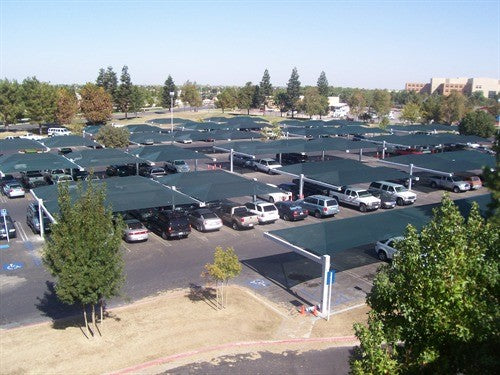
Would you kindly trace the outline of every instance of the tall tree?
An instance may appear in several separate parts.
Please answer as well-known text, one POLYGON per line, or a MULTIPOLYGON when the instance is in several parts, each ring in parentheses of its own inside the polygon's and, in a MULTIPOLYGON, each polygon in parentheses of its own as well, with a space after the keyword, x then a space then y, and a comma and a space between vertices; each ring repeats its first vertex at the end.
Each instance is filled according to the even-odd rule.
POLYGON ((78 102, 76 97, 74 93, 65 88, 60 88, 57 92, 57 104, 56 113, 55 117, 58 124, 70 124, 73 120, 78 110, 78 102))
POLYGON ((125 118, 128 118, 128 113, 130 110, 132 100, 133 92, 133 87, 130 76, 128 72, 128 68, 125 64, 122 69, 120 80, 120 85, 118 88, 118 94, 117 94, 119 109, 125 113, 125 118))
POLYGON ((240 88, 238 92, 238 107, 241 109, 246 109, 247 111, 248 115, 252 106, 252 101, 254 93, 254 87, 251 82, 247 82, 244 87, 240 88))
POLYGON ((288 104, 289 102, 288 97, 286 91, 282 90, 283 89, 278 89, 274 94, 273 100, 275 104, 280 110, 280 115, 282 118, 284 111, 285 113, 288 109, 288 104))
MULTIPOLYGON (((75 199, 71 196, 67 184, 58 184, 58 192, 59 214, 56 221, 51 228, 51 236, 45 244, 43 255, 43 261, 48 270, 56 279, 55 291, 58 299, 67 304, 81 304, 84 312, 85 324, 88 333, 87 305, 92 307, 92 320, 95 326, 95 305, 118 294, 124 279, 122 254, 120 250, 123 222, 120 218, 114 219, 110 208, 105 202, 105 189, 103 185, 96 188, 90 179, 85 184, 85 189, 82 184, 78 185, 75 199)), ((101 323, 103 317, 101 313, 101 323)))
POLYGON ((132 112, 135 112, 135 116, 137 117, 137 112, 143 108, 144 104, 144 97, 143 92, 139 86, 135 85, 133 87, 132 85, 131 99, 130 106, 129 110, 132 112))
POLYGON ((236 107, 237 103, 237 92, 234 88, 230 87, 223 89, 217 96, 217 100, 216 98, 215 104, 217 108, 221 108, 223 113, 225 109, 232 108, 236 107))
POLYGON ((88 82, 80 91, 81 98, 80 105, 83 114, 89 123, 96 124, 103 123, 111 119, 112 111, 113 108, 111 95, 102 88, 88 82))
POLYGON ((403 120, 408 121, 412 124, 416 123, 417 122, 421 119, 421 109, 419 104, 411 102, 408 102, 403 108, 402 113, 400 118, 403 120))
POLYGON ((452 200, 446 195, 439 207, 434 210, 433 219, 418 233, 414 227, 408 226, 404 239, 396 244, 398 251, 391 266, 383 266, 376 275, 373 287, 366 300, 371 309, 367 328, 359 323, 355 325, 356 334, 361 343, 352 360, 351 370, 353 374, 392 374, 409 373, 446 374, 469 373, 496 373, 499 363, 499 357, 497 353, 500 309, 498 289, 499 281, 498 252, 500 245, 500 229, 481 218, 477 204, 473 205, 466 222, 452 200))
POLYGON ((273 90, 272 85, 270 81, 270 75, 268 69, 265 69, 264 73, 259 85, 260 89, 260 93, 263 99, 264 108, 264 112, 265 111, 267 104, 268 106, 269 98, 272 94, 273 90))
POLYGON ((320 95, 327 97, 329 96, 329 83, 327 79, 326 75, 324 71, 322 71, 318 79, 317 83, 317 87, 320 95))
POLYGON ((24 109, 22 98, 21 86, 19 85, 17 81, 11 81, 4 79, 0 81, 0 116, 6 128, 11 124, 13 124, 22 116, 24 109))
POLYGON ((175 84, 171 75, 169 75, 166 80, 162 89, 162 107, 166 108, 171 109, 171 102, 175 107, 175 103, 178 97, 178 93, 177 88, 175 84), (174 94, 172 99, 170 93, 173 92, 174 94))
POLYGON ((468 113, 461 121, 458 126, 459 133, 466 135, 475 135, 486 138, 491 137, 496 131, 494 118, 490 114, 480 110, 468 113))
POLYGON ((465 97, 462 93, 456 91, 452 91, 449 96, 445 97, 441 102, 441 116, 443 121, 448 124, 452 124, 457 122, 461 120, 466 113, 467 110, 466 105, 467 101, 465 97))
POLYGON ((118 79, 116 74, 111 66, 108 66, 105 71, 102 67, 99 71, 98 76, 96 80, 96 85, 104 88, 104 90, 110 94, 113 100, 114 104, 118 106, 118 79))
POLYGON ((327 109, 328 105, 328 100, 325 96, 320 95, 318 87, 307 87, 304 93, 304 97, 302 101, 302 106, 305 113, 311 117, 314 115, 320 115, 320 116, 324 115, 327 109))
POLYGON ((423 102, 422 107, 422 117, 425 123, 438 122, 441 120, 441 102, 443 98, 438 95, 431 95, 423 102))
POLYGON ((264 103, 264 97, 261 92, 260 90, 260 86, 259 85, 255 85, 253 89, 252 102, 252 103, 251 107, 257 109, 261 108, 261 107, 264 103))
POLYGON ((196 109, 202 105, 202 101, 200 93, 196 87, 196 83, 192 83, 189 81, 187 81, 182 88, 181 95, 181 99, 184 103, 188 103, 196 111, 198 110, 196 109))
POLYGON ((366 100, 362 91, 358 90, 355 90, 348 99, 347 102, 348 103, 350 108, 350 112, 356 116, 356 118, 360 118, 358 117, 365 111, 366 105, 366 100))
POLYGON ((55 88, 47 83, 41 82, 35 77, 31 77, 24 80, 22 84, 22 98, 25 108, 25 114, 30 118, 30 122, 38 124, 40 135, 41 133, 41 128, 43 123, 55 122, 56 104, 56 100, 57 100, 55 88))
POLYGON ((112 125, 108 124, 100 128, 96 135, 96 141, 108 148, 124 148, 129 146, 129 140, 130 134, 127 128, 123 127, 116 127, 112 125))
POLYGON ((375 90, 373 97, 373 101, 371 105, 372 107, 380 118, 388 114, 391 108, 391 97, 389 92, 385 90, 375 90))
POLYGON ((294 118, 294 113, 296 110, 299 103, 300 93, 300 84, 298 72, 295 66, 293 69, 287 85, 287 89, 286 94, 287 92, 288 106, 292 113, 292 118, 294 118))
POLYGON ((489 209, 491 216, 491 221, 498 227, 500 227, 500 133, 496 132, 495 141, 493 145, 493 151, 495 151, 496 164, 495 168, 484 167, 483 171, 484 181, 484 185, 487 186, 491 193, 492 199, 489 205, 489 209))

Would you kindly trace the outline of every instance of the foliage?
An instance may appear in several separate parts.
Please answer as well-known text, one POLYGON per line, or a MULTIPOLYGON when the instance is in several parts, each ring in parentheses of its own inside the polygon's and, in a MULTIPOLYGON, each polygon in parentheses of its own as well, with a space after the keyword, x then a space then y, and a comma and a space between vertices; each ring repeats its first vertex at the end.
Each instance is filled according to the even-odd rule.
POLYGON ((441 119, 441 107, 442 97, 436 94, 435 94, 428 97, 422 104, 422 110, 421 112, 424 123, 439 122, 441 119))
POLYGON ((144 98, 143 93, 138 86, 134 85, 132 86, 131 95, 130 108, 128 109, 132 112, 135 112, 137 117, 137 112, 143 108, 144 104, 144 98))
POLYGON ((177 88, 175 84, 171 75, 169 75, 166 80, 162 89, 162 107, 167 108, 170 110, 171 106, 171 102, 175 107, 175 103, 178 97, 178 93, 177 88), (173 92, 174 94, 172 99, 170 93, 173 92))
POLYGON ((247 82, 244 87, 240 88, 238 92, 238 107, 241 109, 245 109, 247 110, 247 114, 249 114, 250 109, 252 106, 252 101, 254 94, 254 87, 251 82, 247 82))
POLYGON ((286 91, 287 97, 287 102, 288 100, 287 106, 292 112, 292 118, 294 117, 294 113, 297 109, 299 103, 300 93, 300 84, 298 72, 296 67, 294 67, 288 82, 286 91))
POLYGON ((237 97, 238 93, 237 93, 236 89, 232 88, 233 87, 230 87, 223 89, 217 96, 215 103, 216 108, 221 108, 224 114, 224 110, 229 108, 233 108, 237 106, 237 97))
POLYGON ((362 91, 360 90, 355 90, 347 100, 347 104, 348 103, 350 108, 350 112, 354 114, 358 118, 362 112, 363 113, 366 106, 366 101, 362 91))
POLYGON ((319 115, 321 116, 326 114, 328 110, 328 99, 320 94, 318 87, 309 87, 305 89, 305 90, 303 99, 301 105, 305 113, 311 117, 314 115, 319 115))
POLYGON ((4 79, 0 81, 0 116, 6 127, 10 124, 16 123, 16 120, 22 116, 24 109, 23 101, 22 98, 21 87, 16 80, 11 81, 4 79))
POLYGON ((55 88, 47 83, 38 81, 36 77, 31 77, 24 80, 22 84, 22 98, 24 105, 25 115, 30 118, 30 123, 38 123, 40 132, 41 134, 41 127, 42 123, 49 123, 55 121, 56 103, 57 98, 55 88))
POLYGON ((383 266, 376 275, 372 290, 367 297, 367 302, 371 309, 368 327, 356 326, 356 333, 361 342, 351 362, 351 369, 354 374, 380 373, 443 373, 493 373, 500 363, 497 352, 500 323, 498 250, 500 246, 499 228, 493 223, 485 221, 480 215, 478 207, 474 202, 466 222, 451 199, 445 195, 440 206, 434 210, 433 219, 418 233, 414 227, 408 226, 404 239, 396 244, 398 251, 391 266, 383 266))
POLYGON ((79 303, 83 306, 87 330, 86 308, 87 304, 93 306, 103 300, 118 295, 120 289, 124 279, 123 272, 123 261, 120 248, 123 223, 121 219, 113 220, 111 209, 105 205, 105 186, 95 187, 92 181, 87 181, 85 189, 81 183, 77 186, 77 198, 72 201, 68 186, 64 184, 58 185, 58 198, 60 213, 57 217, 57 222, 51 226, 52 233, 45 245, 43 255, 43 261, 48 270, 56 279, 56 285, 55 289, 58 299, 67 304, 79 303))
POLYGON ((82 113, 89 123, 96 124, 103 123, 110 119, 111 119, 112 109, 112 100, 111 95, 102 88, 88 82, 80 91, 81 98, 80 105, 82 113))
POLYGON ((400 118, 413 124, 417 122, 421 119, 421 109, 419 104, 412 102, 408 102, 403 108, 402 113, 400 118))
POLYGON ((452 91, 450 95, 446 97, 441 100, 441 118, 444 122, 448 124, 452 124, 457 122, 461 120, 465 114, 467 109, 466 106, 466 100, 465 96, 461 93, 456 91, 452 91))
POLYGON ((391 108, 391 97, 389 92, 385 90, 375 90, 373 96, 373 100, 371 106, 377 114, 380 117, 384 116, 388 114, 391 108))
POLYGON ((495 120, 490 114, 480 110, 468 113, 461 121, 458 126, 459 133, 465 135, 475 135, 486 138, 491 137, 495 132, 495 120))
POLYGON ((271 125, 272 126, 262 128, 261 131, 261 136, 263 139, 267 139, 276 140, 282 138, 283 134, 283 131, 278 122, 271 125))
POLYGON ((96 141, 108 148, 126 148, 129 144, 129 137, 130 135, 128 129, 124 127, 116 127, 112 125, 108 124, 101 127, 96 135, 96 141))
POLYGON ((495 225, 500 226, 500 133, 496 133, 495 142, 492 149, 496 152, 496 165, 494 169, 484 168, 483 173, 485 186, 487 186, 490 191, 492 196, 492 200, 489 206, 491 216, 491 220, 495 225))
POLYGON ((389 124, 390 122, 388 117, 386 116, 384 116, 380 122, 379 125, 380 128, 385 130, 389 124))
POLYGON ((266 107, 268 103, 268 98, 272 95, 273 91, 273 89, 272 85, 270 81, 270 77, 268 69, 265 69, 262 79, 259 85, 260 93, 263 99, 263 103, 266 107))
POLYGON ((255 85, 253 88, 252 102, 251 107, 259 110, 264 103, 265 99, 261 93, 260 91, 260 87, 259 85, 255 85))
POLYGON ((399 91, 391 92, 391 99, 394 104, 399 106, 403 106, 409 103, 422 104, 424 101, 427 95, 425 94, 421 94, 414 91, 410 91, 402 90, 403 91, 399 91))
POLYGON ((221 246, 215 248, 214 257, 214 262, 211 264, 209 263, 205 265, 205 271, 204 275, 209 277, 215 281, 217 285, 217 301, 218 307, 222 309, 226 307, 226 301, 227 297, 224 288, 230 279, 238 276, 241 272, 242 267, 236 254, 233 247, 227 247, 225 251, 221 246))
POLYGON ((326 75, 324 71, 322 71, 317 81, 317 87, 320 95, 327 98, 329 95, 329 83, 327 79, 326 75))
POLYGON ((273 100, 276 106, 279 108, 280 112, 280 116, 282 117, 283 113, 287 111, 288 109, 288 104, 289 102, 288 97, 286 91, 279 89, 274 94, 273 100))
POLYGON ((196 86, 196 83, 192 83, 189 81, 187 81, 182 88, 181 96, 181 100, 185 103, 187 103, 192 107, 196 108, 201 106, 202 104, 202 100, 199 92, 196 86))
POLYGON ((55 115, 57 124, 68 124, 72 122, 78 110, 78 102, 76 97, 74 93, 65 88, 60 88, 57 92, 56 113, 55 115))
POLYGON ((104 90, 110 94, 115 104, 118 105, 118 83, 117 74, 114 72, 112 67, 109 65, 105 71, 102 67, 99 71, 98 76, 96 80, 96 85, 104 88, 104 90))
POLYGON ((128 72, 128 66, 123 66, 121 75, 120 80, 120 84, 117 91, 117 98, 118 106, 121 111, 125 113, 125 118, 128 118, 128 113, 131 109, 133 97, 133 87, 130 76, 128 72))

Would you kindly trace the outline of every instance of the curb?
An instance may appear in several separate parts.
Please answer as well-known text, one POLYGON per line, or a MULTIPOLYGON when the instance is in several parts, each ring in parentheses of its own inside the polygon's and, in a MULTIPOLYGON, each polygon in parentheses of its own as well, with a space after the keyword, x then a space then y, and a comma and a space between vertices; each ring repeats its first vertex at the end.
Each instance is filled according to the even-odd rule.
POLYGON ((148 368, 174 361, 174 360, 188 357, 213 351, 228 349, 239 347, 247 347, 259 345, 277 345, 282 344, 305 343, 328 342, 350 342, 357 341, 356 336, 340 336, 336 337, 314 338, 300 338, 280 340, 264 340, 260 341, 238 342, 219 345, 201 349, 176 354, 146 362, 113 372, 107 374, 110 375, 118 375, 131 373, 148 368))

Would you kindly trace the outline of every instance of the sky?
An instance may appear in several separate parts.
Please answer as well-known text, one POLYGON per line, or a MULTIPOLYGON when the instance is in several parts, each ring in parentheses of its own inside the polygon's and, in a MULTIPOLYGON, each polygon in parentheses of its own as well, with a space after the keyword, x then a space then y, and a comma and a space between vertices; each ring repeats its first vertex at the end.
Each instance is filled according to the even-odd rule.
POLYGON ((21 80, 29 76, 53 83, 83 83, 95 80, 99 69, 111 66, 119 74, 123 65, 128 65, 133 84, 162 84, 170 73, 177 85, 189 80, 202 84, 221 85, 243 85, 248 81, 258 83, 267 67, 273 86, 285 86, 293 67, 297 67, 302 85, 314 85, 321 71, 325 71, 330 85, 346 87, 403 89, 405 82, 428 82, 431 77, 483 77, 500 78, 500 1, 391 0, 377 1, 292 1, 271 0, 251 1, 216 1, 202 0, 172 1, 84 0, 46 1, 0 0, 0 78, 21 80))

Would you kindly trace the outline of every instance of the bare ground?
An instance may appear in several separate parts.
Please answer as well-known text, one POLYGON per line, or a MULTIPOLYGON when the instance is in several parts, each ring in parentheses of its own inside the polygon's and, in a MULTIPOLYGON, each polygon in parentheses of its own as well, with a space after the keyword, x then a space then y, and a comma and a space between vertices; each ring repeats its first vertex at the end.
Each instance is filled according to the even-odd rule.
POLYGON ((94 328, 94 336, 87 340, 81 328, 81 320, 40 324, 0 332, 0 374, 95 374, 115 371, 158 359, 165 359, 136 369, 134 373, 156 373, 175 366, 200 360, 209 360, 224 354, 239 352, 251 352, 262 349, 262 344, 234 345, 230 343, 253 342, 272 340, 286 340, 280 343, 264 343, 266 350, 278 352, 290 349, 299 350, 308 350, 335 345, 345 345, 345 339, 338 343, 330 341, 315 341, 308 343, 292 342, 298 338, 315 338, 352 335, 352 322, 366 320, 366 307, 333 316, 329 322, 310 316, 301 316, 296 311, 286 310, 242 288, 230 286, 228 307, 221 311, 214 308, 212 300, 201 294, 188 291, 171 292, 110 311, 109 316, 99 328, 102 337, 94 328), (189 353, 176 358, 167 358, 180 353, 189 353))

